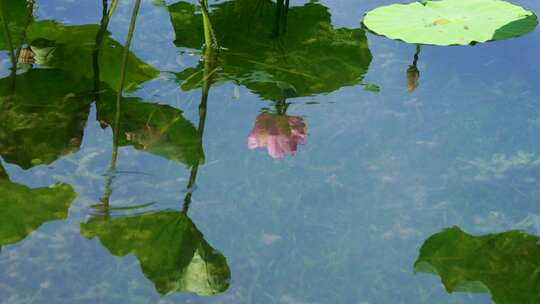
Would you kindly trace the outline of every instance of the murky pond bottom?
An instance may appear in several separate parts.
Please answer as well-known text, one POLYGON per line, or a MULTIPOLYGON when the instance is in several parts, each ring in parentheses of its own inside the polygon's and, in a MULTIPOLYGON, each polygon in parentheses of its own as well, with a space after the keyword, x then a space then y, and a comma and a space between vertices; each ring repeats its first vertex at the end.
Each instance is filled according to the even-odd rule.
MULTIPOLYGON (((540 65, 536 51, 540 46, 540 30, 518 38, 463 47, 418 47, 365 32, 360 25, 364 12, 393 1, 291 1, 289 9, 268 0, 238 0, 211 2, 208 11, 212 33, 206 31, 203 11, 197 1, 40 1, 2 0, 0 55, 0 303, 539 303, 539 279, 535 272, 540 262, 540 65)), ((530 0, 514 0, 518 4, 540 13, 540 4, 530 0)))

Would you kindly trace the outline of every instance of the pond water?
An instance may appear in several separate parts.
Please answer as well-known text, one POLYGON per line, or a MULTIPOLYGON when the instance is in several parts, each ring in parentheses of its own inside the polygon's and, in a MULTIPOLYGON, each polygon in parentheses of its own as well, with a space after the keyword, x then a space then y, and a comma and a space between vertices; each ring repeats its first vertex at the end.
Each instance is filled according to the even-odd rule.
MULTIPOLYGON (((98 1, 38 0, 34 4, 19 0, 2 0, 3 24, 11 29, 0 42, 0 303, 539 303, 540 227, 540 86, 540 30, 513 39, 470 46, 416 46, 374 35, 360 27, 363 13, 394 0, 291 1, 289 9, 280 12, 271 0, 210 1, 209 13, 212 24, 211 47, 205 48, 203 17, 197 2, 143 0, 137 12, 136 1, 98 1)), ((516 4, 540 13, 540 1, 514 0, 516 4)))

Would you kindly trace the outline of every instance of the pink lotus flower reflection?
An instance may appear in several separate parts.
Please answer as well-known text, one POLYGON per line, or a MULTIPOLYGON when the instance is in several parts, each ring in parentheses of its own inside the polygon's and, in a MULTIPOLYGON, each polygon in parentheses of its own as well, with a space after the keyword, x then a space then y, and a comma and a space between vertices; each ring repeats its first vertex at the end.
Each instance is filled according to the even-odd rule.
POLYGON ((279 115, 275 114, 263 113, 257 117, 255 125, 251 133, 248 138, 248 147, 251 149, 267 147, 268 153, 272 158, 281 158, 287 155, 295 155, 298 144, 305 144, 307 139, 306 128, 303 118, 295 116, 279 115))

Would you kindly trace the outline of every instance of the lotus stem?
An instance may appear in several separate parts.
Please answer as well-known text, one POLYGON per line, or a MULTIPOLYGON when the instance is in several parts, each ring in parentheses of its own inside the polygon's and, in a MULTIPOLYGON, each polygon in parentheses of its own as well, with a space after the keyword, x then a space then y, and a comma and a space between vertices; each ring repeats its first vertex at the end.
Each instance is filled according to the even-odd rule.
POLYGON ((2 20, 2 25, 4 33, 4 37, 7 45, 10 58, 10 59, 12 63, 12 69, 11 67, 12 73, 15 69, 16 71, 17 62, 16 58, 12 41, 12 38, 9 29, 8 22, 5 9, 4 8, 4 0, 0 0, 0 10, 1 12, 0 17, 2 20))
POLYGON ((124 89, 130 48, 136 23, 138 13, 140 6, 140 0, 136 0, 131 17, 130 25, 126 42, 124 46, 121 68, 120 75, 120 83, 118 89, 116 101, 116 110, 113 131, 113 148, 110 166, 108 171, 108 175, 105 186, 105 192, 101 200, 105 209, 106 217, 109 210, 109 201, 112 194, 112 182, 116 168, 118 156, 120 129, 121 109, 122 93, 124 89))
POLYGON ((118 0, 112 0, 111 5, 108 11, 107 15, 109 20, 111 19, 114 12, 117 6, 118 0))
POLYGON ((3 166, 1 160, 0 163, 0 180, 7 180, 9 178, 6 171, 3 166))
POLYGON ((417 65, 417 64, 419 57, 421 49, 420 48, 420 44, 417 44, 416 47, 416 51, 414 56, 413 63, 412 65, 416 67, 417 65))
MULTIPOLYGON (((206 121, 207 109, 207 104, 213 76, 216 70, 216 53, 214 48, 210 47, 206 47, 204 51, 203 61, 204 59, 203 82, 201 100, 198 108, 199 118, 197 133, 201 149, 203 149, 203 138, 206 121)), ((191 168, 189 180, 187 186, 187 190, 184 201, 182 213, 187 213, 192 199, 192 195, 196 181, 199 165, 200 167, 200 160, 196 160, 196 162, 191 168)))
POLYGON ((203 17, 204 36, 205 42, 206 47, 215 48, 217 48, 217 41, 211 22, 209 14, 208 5, 208 0, 199 0, 202 9, 203 17))

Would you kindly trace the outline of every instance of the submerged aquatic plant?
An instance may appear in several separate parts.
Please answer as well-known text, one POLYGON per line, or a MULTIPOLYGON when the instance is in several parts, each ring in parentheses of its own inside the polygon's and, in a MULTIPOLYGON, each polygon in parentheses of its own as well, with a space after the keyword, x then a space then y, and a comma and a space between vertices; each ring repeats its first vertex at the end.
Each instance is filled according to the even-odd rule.
POLYGON ((408 4, 396 4, 379 7, 365 14, 363 23, 367 28, 376 33, 392 39, 397 39, 410 43, 440 45, 467 45, 473 43, 506 39, 522 35, 532 31, 538 23, 537 17, 534 13, 523 8, 501 0, 441 0, 439 1, 424 1, 425 3, 416 2, 408 4))

